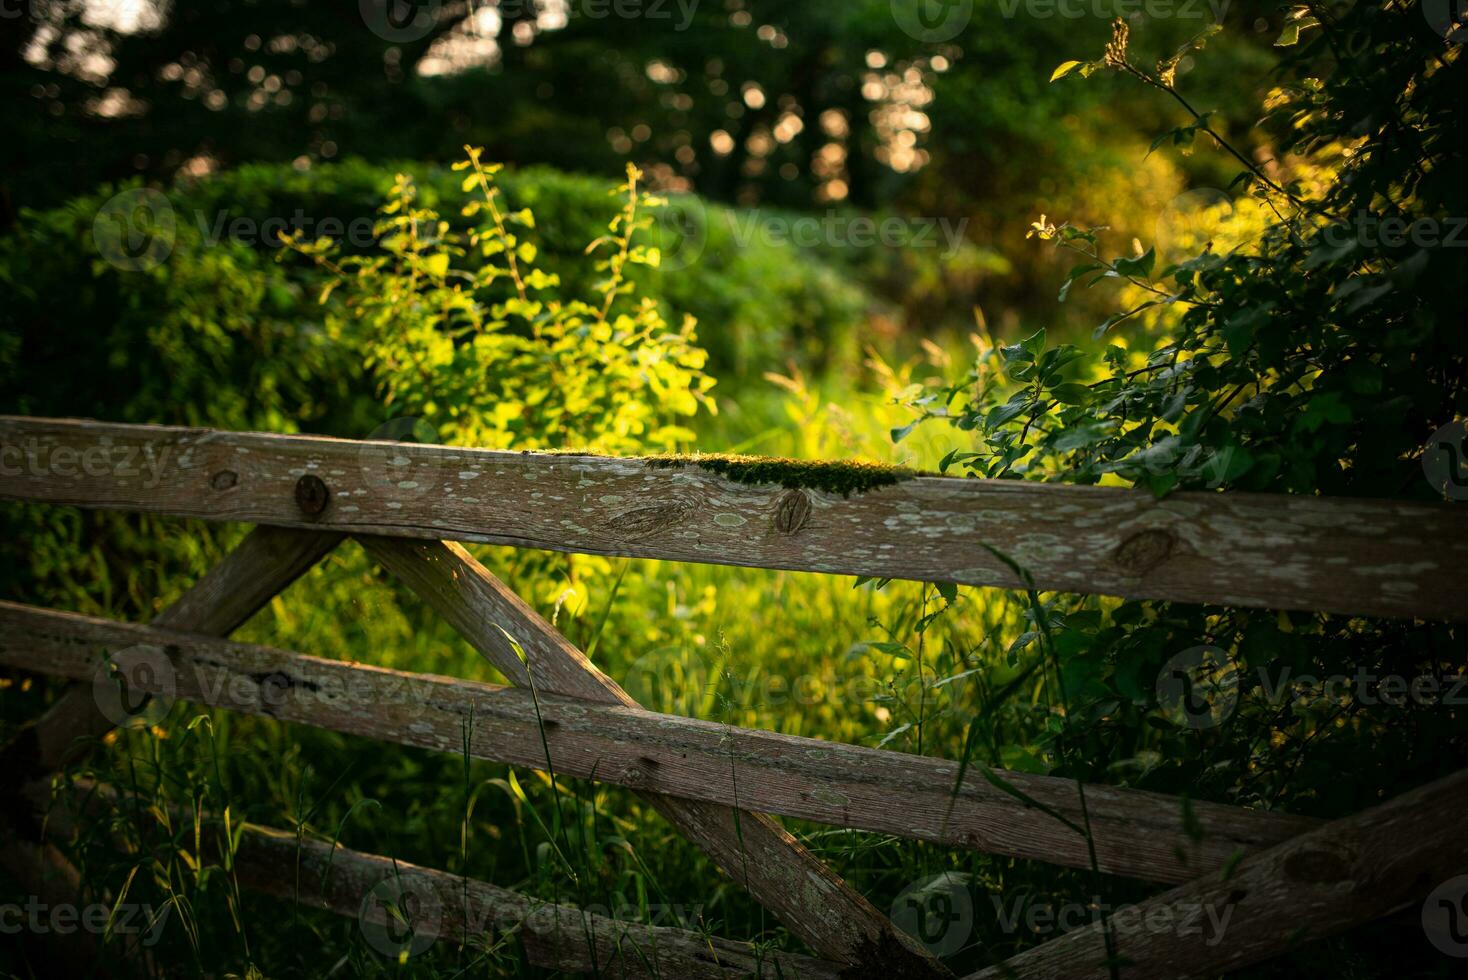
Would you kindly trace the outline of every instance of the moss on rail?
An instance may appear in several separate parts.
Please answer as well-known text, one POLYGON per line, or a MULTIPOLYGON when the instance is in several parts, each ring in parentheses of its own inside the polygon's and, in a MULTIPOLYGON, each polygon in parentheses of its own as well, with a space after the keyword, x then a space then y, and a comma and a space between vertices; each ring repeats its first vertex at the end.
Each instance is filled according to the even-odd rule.
POLYGON ((644 459, 649 468, 670 469, 697 466, 738 483, 751 485, 772 484, 791 489, 813 490, 839 494, 845 497, 896 484, 918 475, 913 471, 899 467, 864 461, 813 461, 725 454, 652 456, 644 459))

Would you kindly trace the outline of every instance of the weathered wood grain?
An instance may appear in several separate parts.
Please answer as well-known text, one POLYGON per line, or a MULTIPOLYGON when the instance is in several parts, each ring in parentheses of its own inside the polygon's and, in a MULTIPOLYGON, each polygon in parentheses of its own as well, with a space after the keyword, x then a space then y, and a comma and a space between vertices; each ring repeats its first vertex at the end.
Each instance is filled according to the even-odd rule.
POLYGON ((527 662, 540 691, 605 704, 636 706, 635 701, 522 599, 457 543, 360 536, 356 537, 369 556, 423 599, 488 661, 517 686, 528 684, 527 662), (511 644, 511 637, 526 654, 524 663, 511 644))
POLYGON ((921 477, 852 497, 735 483, 698 468, 650 469, 642 461, 509 452, 0 416, 0 498, 391 536, 488 542, 562 551, 1008 587, 1019 583, 987 545, 1018 561, 1042 590, 1355 614, 1461 620, 1468 616, 1456 580, 1468 562, 1468 510, 1456 506, 1251 494, 1178 494, 1159 502, 1146 493, 1121 489, 921 477), (810 511, 798 525, 782 519, 792 492, 803 495, 810 511), (304 478, 313 492, 296 493, 304 478))
MULTIPOLYGON (((547 969, 618 978, 735 980, 749 977, 836 980, 841 974, 839 965, 796 954, 757 952, 749 944, 708 937, 679 927, 646 925, 543 902, 490 884, 365 853, 310 840, 297 844, 296 835, 247 825, 236 860, 236 871, 243 887, 351 918, 361 916, 364 897, 386 881, 393 892, 426 897, 428 912, 421 923, 425 936, 464 944, 489 931, 500 934, 517 929, 530 964, 547 969)), ((369 919, 381 925, 384 917, 377 903, 370 903, 369 919)))
MULTIPOLYGON (((200 636, 0 602, 0 664, 59 676, 90 677, 102 651, 151 644, 166 650, 176 667, 176 695, 183 699, 406 745, 459 753, 472 716, 471 752, 476 758, 545 769, 539 716, 557 773, 659 793, 1074 867, 1090 866, 1085 839, 1048 814, 1032 808, 971 771, 954 801, 957 765, 949 761, 739 728, 543 693, 536 702, 525 690, 339 662, 200 636)), ((1148 792, 1089 784, 1085 792, 1101 870, 1167 884, 1217 871, 1239 854, 1260 851, 1320 825, 1310 819, 1200 802, 1191 804, 1203 838, 1194 842, 1185 830, 1181 800, 1148 792)), ((1029 797, 1078 824, 1082 818, 1073 781, 1006 771, 999 776, 1029 797)))
MULTIPOLYGON (((1334 935, 1421 901, 1438 886, 1468 870, 1468 840, 1462 832, 1462 816, 1468 805, 1468 771, 1464 771, 1246 859, 1228 877, 1206 876, 1135 907, 1114 923, 1117 956, 1127 964, 1119 970, 1123 980, 1215 977, 1286 952, 1308 942, 1334 935)), ((967 978, 975 980, 1111 980, 1099 923, 1076 931, 967 978)))
MULTIPOLYGON (((796 954, 757 950, 749 943, 718 938, 687 928, 698 923, 706 899, 696 896, 680 906, 651 908, 653 925, 635 921, 636 911, 552 903, 473 879, 355 850, 310 836, 244 823, 231 866, 242 888, 375 925, 385 925, 384 900, 392 900, 413 917, 409 927, 426 944, 441 942, 470 947, 514 931, 523 942, 529 964, 547 969, 654 980, 685 977, 730 980, 749 978, 811 978, 833 980, 844 975, 839 965, 796 954)), ((48 841, 68 841, 106 813, 151 809, 154 801, 132 796, 107 784, 79 777, 52 787, 32 788, 32 806, 49 810, 48 841)), ((201 853, 210 854, 225 843, 218 815, 174 810, 170 816, 187 824, 201 816, 201 853)), ((392 934, 407 939, 403 923, 393 923, 392 934)))
MULTIPOLYGON (((22 727, 0 750, 0 771, 8 777, 2 793, 7 798, 6 815, 0 819, 0 866, 35 893, 49 896, 50 904, 83 905, 80 875, 60 852, 41 839, 41 807, 32 803, 33 790, 48 783, 50 775, 71 762, 115 726, 98 708, 92 683, 80 680, 68 687, 37 721, 22 727)), ((227 557, 153 620, 156 625, 227 636, 329 552, 341 539, 340 535, 261 527, 253 529, 227 557)), ((96 963, 95 944, 83 935, 60 943, 59 961, 67 963, 77 976, 96 963)))
MULTIPOLYGON (((735 811, 717 803, 642 792, 641 796, 821 956, 850 965, 871 957, 879 949, 889 965, 911 975, 952 975, 933 957, 767 815, 735 811)), ((506 676, 524 684, 533 675, 536 691, 580 699, 596 704, 638 708, 637 703, 512 591, 457 544, 366 537, 360 542, 380 564, 415 590, 506 676)))

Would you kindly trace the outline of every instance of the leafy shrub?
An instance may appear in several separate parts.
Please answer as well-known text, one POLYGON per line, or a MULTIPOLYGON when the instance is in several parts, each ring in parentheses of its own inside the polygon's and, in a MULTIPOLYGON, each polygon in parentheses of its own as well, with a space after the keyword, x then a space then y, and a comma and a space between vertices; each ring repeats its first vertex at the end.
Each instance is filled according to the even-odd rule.
POLYGON ((324 303, 338 285, 346 296, 344 307, 327 321, 330 331, 363 355, 388 403, 433 425, 446 440, 509 448, 587 448, 602 452, 631 454, 650 447, 668 449, 691 441, 694 433, 669 421, 709 405, 713 379, 703 372, 707 354, 695 345, 693 317, 671 330, 652 298, 634 302, 636 287, 627 277, 634 266, 658 267, 661 252, 635 239, 653 223, 652 210, 665 203, 640 191, 641 173, 629 165, 624 209, 611 220, 609 231, 586 248, 602 277, 594 300, 559 298, 560 278, 537 267, 538 248, 528 236, 536 224, 532 209, 513 210, 493 181, 501 168, 482 164, 479 149, 469 149, 463 191, 483 194, 462 207, 463 216, 483 218, 466 236, 458 233, 433 210, 418 206, 416 186, 400 174, 373 232, 382 254, 343 255, 339 243, 324 237, 310 243, 288 233, 284 243, 334 275, 321 296, 324 303))
MULTIPOLYGON (((1427 500, 1439 495, 1420 474, 1421 448, 1435 430, 1468 412, 1468 311, 1460 285, 1468 268, 1465 250, 1365 233, 1372 217, 1450 225, 1468 206, 1462 182, 1450 178, 1462 156, 1459 47, 1444 53, 1425 39, 1420 13, 1409 6, 1360 4, 1336 17, 1316 4, 1296 11, 1286 44, 1307 38, 1268 107, 1289 135, 1279 154, 1294 162, 1267 168, 1233 149, 1178 88, 1172 71, 1196 44, 1150 70, 1134 65, 1122 21, 1102 60, 1063 64, 1056 76, 1118 72, 1182 105, 1186 119, 1157 143, 1214 142, 1244 166, 1239 225, 1161 263, 1156 247, 1111 256, 1103 230, 1040 219, 1033 233, 1078 257, 1061 296, 1104 283, 1121 284, 1126 304, 1096 329, 1105 351, 1051 342, 1044 330, 1009 346, 981 339, 978 360, 966 376, 928 389, 909 401, 920 420, 943 419, 960 435, 942 467, 975 476, 1133 485, 1162 496, 1177 490, 1227 489, 1427 500)), ((1371 710, 1284 684, 1284 703, 1274 702, 1267 687, 1293 675, 1451 676, 1464 670, 1461 630, 1454 626, 1150 602, 1115 603, 1051 596, 1031 609, 1032 628, 1065 652, 1059 712, 1076 723, 1042 740, 1048 767, 1087 779, 1130 770, 1143 784, 1338 817, 1462 766, 1468 757, 1463 717, 1444 703, 1383 705, 1371 710), (1202 643, 1222 649, 1237 673, 1239 710, 1228 727, 1200 733, 1161 719, 1154 680, 1169 658, 1202 643)))
MULTIPOLYGON (((377 209, 395 183, 395 170, 349 162, 302 172, 283 165, 255 165, 180 183, 166 194, 174 221, 163 263, 133 271, 110 264, 95 235, 99 216, 121 188, 107 188, 47 212, 29 212, 0 243, 0 279, 8 298, 0 308, 0 412, 364 437, 395 416, 449 407, 472 385, 433 395, 422 391, 389 409, 378 396, 379 367, 372 350, 392 343, 390 331, 379 338, 327 315, 317 300, 323 276, 308 263, 280 263, 274 233, 292 228, 344 236, 347 253, 367 252, 377 209)), ((736 359, 782 367, 785 359, 853 335, 869 300, 816 259, 757 244, 735 249, 726 220, 714 220, 710 237, 695 244, 690 265, 675 274, 639 265, 627 271, 639 294, 657 301, 657 313, 637 311, 645 327, 678 308, 702 318, 713 367, 736 359), (802 324, 807 340, 785 344, 790 326, 802 324)), ((155 520, 85 512, 60 519, 53 512, 16 507, 7 515, 0 585, 9 595, 126 616, 152 611, 175 583, 202 573, 233 535, 199 525, 183 540, 155 520), (111 582, 108 566, 126 569, 127 585, 111 582)), ((591 295, 601 274, 584 255, 586 243, 602 235, 618 210, 604 182, 540 169, 495 177, 505 194, 536 215, 537 264, 568 296, 591 295)), ((469 234, 473 220, 459 212, 462 176, 447 168, 415 166, 418 207, 442 209, 455 234, 469 234)), ((455 441, 512 433, 475 415, 459 415, 455 441)), ((638 422, 627 416, 619 449, 631 451, 638 422)), ((677 248, 680 240, 656 225, 643 233, 677 248)), ((680 432, 667 430, 648 447, 670 449, 680 432)))

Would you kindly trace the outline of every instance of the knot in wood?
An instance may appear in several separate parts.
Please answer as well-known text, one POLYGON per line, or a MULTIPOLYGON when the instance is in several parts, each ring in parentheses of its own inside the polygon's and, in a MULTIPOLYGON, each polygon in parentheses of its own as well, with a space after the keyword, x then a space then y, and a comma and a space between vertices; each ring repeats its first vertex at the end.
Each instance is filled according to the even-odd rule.
POLYGON ((1170 556, 1175 540, 1172 533, 1165 530, 1151 529, 1134 534, 1122 542, 1113 556, 1113 561, 1128 573, 1136 575, 1145 574, 1164 562, 1170 556))
POLYGON ((630 787, 640 786, 646 782, 646 775, 643 770, 635 766, 630 766, 623 770, 622 777, 623 785, 630 787))
POLYGON ((319 516, 326 508, 330 498, 330 492, 325 483, 316 475, 306 474, 299 479, 295 488, 295 500, 301 511, 308 516, 319 516))
POLYGON ((663 533, 684 523, 696 512, 697 508, 691 501, 677 500, 672 502, 635 509, 613 517, 607 522, 609 530, 628 539, 637 540, 663 533))
POLYGON ((777 501, 774 518, 774 527, 780 534, 793 535, 806 525, 813 508, 809 497, 803 490, 793 489, 785 492, 777 501))
POLYGON ((210 482, 212 488, 217 491, 223 491, 233 488, 238 482, 238 476, 234 471, 228 470, 222 470, 212 475, 210 482))

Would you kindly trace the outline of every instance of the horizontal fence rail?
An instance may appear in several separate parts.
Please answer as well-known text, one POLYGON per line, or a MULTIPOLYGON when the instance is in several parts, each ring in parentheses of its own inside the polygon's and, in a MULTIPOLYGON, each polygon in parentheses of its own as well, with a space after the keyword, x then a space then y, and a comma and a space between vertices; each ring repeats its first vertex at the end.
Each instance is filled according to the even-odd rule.
POLYGON ((1468 510, 1457 506, 1272 495, 1180 493, 1159 501, 1143 491, 919 476, 853 495, 740 483, 696 465, 651 466, 644 460, 537 454, 0 416, 0 498, 373 535, 495 543, 560 551, 1006 587, 1022 584, 995 550, 1021 566, 1042 590, 1349 614, 1453 620, 1468 618, 1458 579, 1468 560, 1468 510))
MULTIPOLYGON (((1332 936, 1422 901, 1431 888, 1468 866, 1468 841, 1462 833, 1462 814, 1468 806, 1468 772, 1459 772, 1351 817, 1339 820, 1243 861, 1226 876, 1207 876, 1142 903, 1112 925, 1117 959, 1127 964, 1122 977, 1185 980, 1212 978, 1289 952, 1308 942, 1332 936)), ((1101 927, 1092 924, 971 975, 964 980, 1114 980, 1101 927)))
POLYGON ((1076 930, 967 979, 1202 977, 1261 961, 1408 906, 1435 881, 1468 867, 1455 816, 1468 801, 1465 772, 1334 823, 1113 787, 1086 786, 1055 777, 974 768, 962 775, 957 763, 648 712, 454 540, 704 563, 1258 607, 1461 621, 1468 618, 1456 573, 1468 556, 1468 512, 1448 506, 1245 494, 1179 494, 1160 501, 1137 491, 953 479, 777 461, 754 474, 729 459, 611 459, 0 416, 0 498, 258 524, 221 564, 146 627, 0 601, 0 666, 72 679, 57 704, 0 750, 24 804, 0 819, 0 860, 19 877, 71 888, 80 878, 45 836, 54 776, 112 725, 101 705, 125 678, 129 696, 184 700, 401 744, 629 787, 725 870, 822 958, 774 954, 693 931, 620 922, 470 880, 251 826, 234 860, 242 885, 382 926, 387 913, 364 902, 388 877, 452 899, 437 918, 452 942, 467 942, 489 930, 514 929, 535 966, 631 976, 948 976, 952 973, 772 819, 772 814, 1179 886, 1099 925, 1076 930), (349 536, 436 611, 517 688, 407 673, 232 642, 222 638, 349 536), (143 657, 151 669, 108 669, 143 657))
MULTIPOLYGON (((154 626, 221 637, 234 631, 341 542, 339 536, 327 534, 314 535, 261 526, 253 530, 230 555, 154 619, 154 626)), ((0 770, 24 780, 34 777, 44 778, 67 763, 69 757, 89 747, 89 740, 103 735, 115 725, 100 712, 91 683, 76 683, 70 686, 21 740, 0 749, 0 770)))
MULTIPOLYGON (((1087 840, 1076 828, 1085 821, 1073 780, 1013 772, 994 774, 1031 803, 990 783, 976 767, 955 796, 958 765, 948 761, 746 729, 519 689, 334 661, 207 637, 0 602, 0 665, 81 680, 97 677, 104 652, 154 648, 166 654, 173 670, 155 672, 144 692, 442 752, 468 752, 475 758, 546 770, 549 762, 562 775, 836 825, 1078 868, 1091 866, 1087 840)), ((1151 792, 1087 785, 1086 802, 1099 870, 1161 883, 1184 882, 1319 826, 1309 818, 1193 801, 1189 818, 1182 800, 1151 792)))
MULTIPOLYGON (((437 933, 445 941, 470 946, 488 932, 517 932, 529 963, 540 968, 618 978, 713 980, 837 980, 845 974, 841 965, 796 954, 756 950, 750 944, 715 938, 683 928, 644 925, 541 901, 479 881, 315 841, 297 842, 296 835, 247 825, 235 860, 238 877, 243 887, 351 918, 361 918, 365 898, 386 881, 424 901, 435 903, 437 933), (299 888, 280 869, 299 868, 299 888)), ((387 924, 380 903, 373 903, 368 917, 375 925, 387 924)))
MULTIPOLYGON (((531 966, 630 980, 751 980, 835 980, 843 975, 843 965, 796 954, 758 949, 750 943, 719 938, 689 928, 702 923, 701 908, 693 904, 658 907, 653 925, 631 919, 636 909, 583 908, 550 902, 471 878, 360 851, 300 833, 246 823, 239 826, 229 866, 237 883, 248 890, 362 922, 380 929, 379 935, 391 945, 407 945, 410 928, 414 945, 440 942, 479 948, 486 937, 515 935, 531 966), (387 903, 395 903, 408 921, 388 921, 387 903)), ((156 802, 86 778, 28 789, 26 802, 45 815, 53 835, 69 836, 91 820, 121 812, 142 829, 157 818, 156 802)), ((198 819, 198 858, 230 848, 218 816, 170 807, 166 809, 175 826, 190 827, 198 819)), ((70 882, 57 892, 56 904, 84 904, 81 882, 70 882)))

